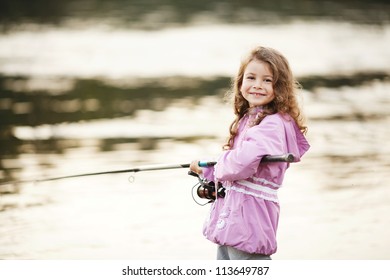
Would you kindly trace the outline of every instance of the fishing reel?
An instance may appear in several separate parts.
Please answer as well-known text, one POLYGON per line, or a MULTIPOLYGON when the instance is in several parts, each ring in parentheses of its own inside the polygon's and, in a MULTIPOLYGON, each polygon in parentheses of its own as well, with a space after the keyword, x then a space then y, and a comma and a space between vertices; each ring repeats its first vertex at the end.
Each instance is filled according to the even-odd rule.
POLYGON ((219 198, 224 198, 225 196, 225 189, 219 181, 218 183, 218 187, 216 192, 215 184, 213 181, 209 181, 204 178, 202 178, 196 173, 192 171, 189 171, 188 174, 190 175, 198 178, 198 183, 193 186, 192 193, 193 198, 196 203, 203 206, 216 200, 217 196, 219 198), (199 203, 195 198, 194 195, 194 191, 196 188, 196 193, 199 198, 203 199, 207 199, 210 200, 206 203, 204 204, 199 203))

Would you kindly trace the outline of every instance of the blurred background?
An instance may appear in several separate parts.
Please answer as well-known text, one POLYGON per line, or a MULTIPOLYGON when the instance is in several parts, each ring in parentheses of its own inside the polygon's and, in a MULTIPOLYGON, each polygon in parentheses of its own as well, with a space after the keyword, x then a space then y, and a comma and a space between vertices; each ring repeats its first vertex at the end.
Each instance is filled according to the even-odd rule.
POLYGON ((389 259, 390 163, 389 131, 390 119, 390 2, 383 0, 361 1, 354 0, 242 1, 98 0, 57 1, 43 0, 0 0, 0 184, 0 259, 215 259, 216 246, 202 237, 201 229, 209 207, 198 206, 192 199, 191 190, 196 181, 185 169, 87 177, 39 183, 19 182, 59 176, 129 168, 153 164, 187 163, 196 158, 213 159, 220 153, 233 117, 232 108, 223 99, 243 55, 254 46, 263 45, 278 49, 287 57, 297 78, 303 86, 301 101, 307 115, 309 130, 307 136, 312 146, 302 162, 291 166, 280 194, 281 214, 278 236, 279 248, 273 259, 389 259))

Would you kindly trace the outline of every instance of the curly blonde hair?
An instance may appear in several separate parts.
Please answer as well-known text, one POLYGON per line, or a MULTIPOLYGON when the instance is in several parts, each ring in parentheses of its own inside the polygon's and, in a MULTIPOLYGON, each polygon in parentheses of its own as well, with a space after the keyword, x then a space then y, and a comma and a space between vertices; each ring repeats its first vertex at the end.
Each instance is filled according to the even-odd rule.
POLYGON ((297 92, 301 85, 294 78, 287 59, 279 52, 271 48, 259 46, 252 50, 246 58, 241 63, 237 76, 233 81, 231 89, 226 96, 233 101, 235 119, 231 124, 229 129, 230 135, 226 144, 223 146, 225 150, 233 148, 234 139, 237 134, 240 120, 245 116, 250 106, 248 102, 243 96, 241 92, 241 85, 242 87, 244 73, 247 66, 251 61, 256 60, 267 63, 269 65, 273 75, 273 86, 275 97, 271 102, 263 106, 263 109, 254 125, 258 124, 268 115, 279 113, 290 115, 295 121, 300 129, 303 133, 307 133, 307 128, 305 125, 305 119, 299 107, 297 99, 297 92))

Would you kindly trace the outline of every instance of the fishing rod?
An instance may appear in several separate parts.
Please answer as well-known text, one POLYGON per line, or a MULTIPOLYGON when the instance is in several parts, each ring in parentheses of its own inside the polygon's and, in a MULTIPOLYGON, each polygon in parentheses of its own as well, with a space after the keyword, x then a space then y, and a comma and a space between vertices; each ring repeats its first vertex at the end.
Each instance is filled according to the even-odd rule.
MULTIPOLYGON (((108 174, 129 173, 133 173, 147 171, 153 171, 174 169, 187 168, 191 167, 189 163, 183 164, 162 164, 147 166, 140 167, 129 169, 117 170, 98 172, 73 175, 56 177, 49 178, 37 180, 34 182, 41 182, 58 180, 72 178, 101 175, 108 174)), ((284 162, 293 162, 295 158, 293 154, 289 153, 290 154, 278 155, 267 155, 262 158, 261 163, 284 162)), ((213 166, 218 162, 212 161, 199 161, 198 164, 201 167, 209 167, 213 166)))
MULTIPOLYGON (((167 170, 172 169, 187 168, 191 167, 189 163, 183 164, 160 164, 156 165, 144 166, 128 169, 117 170, 87 173, 73 175, 53 177, 34 180, 19 181, 14 183, 35 183, 52 181, 66 179, 82 177, 90 176, 94 176, 108 174, 133 173, 147 171, 167 170)), ((293 162, 295 158, 293 154, 289 153, 288 154, 278 155, 267 155, 262 158, 261 163, 286 162, 293 162)), ((213 166, 218 162, 212 161, 201 161, 198 163, 200 167, 208 167, 213 166)), ((1 183, 0 185, 8 184, 10 183, 1 183)))

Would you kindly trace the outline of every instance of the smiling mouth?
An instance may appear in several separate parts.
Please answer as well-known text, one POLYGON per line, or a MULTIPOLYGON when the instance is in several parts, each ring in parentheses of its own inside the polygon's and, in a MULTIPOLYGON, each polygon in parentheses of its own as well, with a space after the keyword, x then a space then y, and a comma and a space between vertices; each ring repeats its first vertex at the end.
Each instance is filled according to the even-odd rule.
POLYGON ((258 97, 262 96, 266 96, 266 94, 264 93, 255 93, 251 92, 250 94, 255 96, 258 97))

